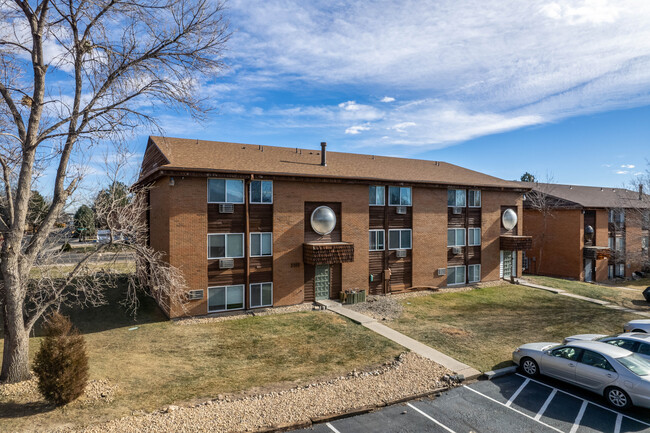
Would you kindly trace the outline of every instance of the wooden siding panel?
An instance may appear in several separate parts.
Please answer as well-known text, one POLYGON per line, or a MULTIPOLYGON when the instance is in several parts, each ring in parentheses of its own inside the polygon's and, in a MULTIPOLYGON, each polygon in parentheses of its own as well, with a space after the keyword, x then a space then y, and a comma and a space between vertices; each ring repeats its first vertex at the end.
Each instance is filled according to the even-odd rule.
POLYGON ((140 176, 145 175, 157 168, 164 165, 168 164, 169 162, 156 145, 150 142, 149 142, 146 149, 143 157, 143 161, 141 167, 140 176))
POLYGON ((251 232, 273 232, 273 204, 250 204, 249 207, 249 226, 251 232))
POLYGON ((267 256, 265 257, 250 257, 250 273, 257 272, 272 272, 273 258, 267 256))
POLYGON ((387 222, 390 229, 405 228, 412 228, 412 219, 413 215, 412 211, 412 207, 406 207, 406 214, 397 214, 396 210, 397 206, 389 206, 387 214, 388 220, 387 222))
POLYGON ((369 281, 369 290, 371 294, 384 294, 384 281, 383 277, 384 263, 384 251, 369 251, 369 272, 373 277, 373 281, 369 281))
POLYGON ((369 229, 384 229, 385 210, 385 206, 369 206, 369 229))
POLYGON ((219 269, 219 260, 208 260, 207 272, 208 274, 208 286, 217 286, 239 284, 246 284, 245 265, 245 258, 238 258, 234 260, 234 269, 219 269))
POLYGON ((342 266, 339 262, 339 264, 335 264, 330 266, 330 299, 339 299, 339 296, 342 289, 342 266))
POLYGON ((257 283, 261 283, 272 282, 273 280, 273 275, 272 270, 268 270, 270 271, 261 271, 251 272, 250 277, 250 283, 252 284, 257 283))
POLYGON ((304 264, 304 301, 311 302, 315 301, 315 284, 314 286, 315 269, 314 265, 304 264))
POLYGON ((219 204, 212 204, 207 204, 208 214, 208 233, 245 233, 245 204, 235 204, 233 214, 219 213, 219 204))
POLYGON ((411 287, 412 275, 412 251, 407 249, 407 257, 403 258, 397 258, 394 250, 389 252, 389 268, 391 269, 390 290, 392 292, 396 292, 403 291, 411 287))

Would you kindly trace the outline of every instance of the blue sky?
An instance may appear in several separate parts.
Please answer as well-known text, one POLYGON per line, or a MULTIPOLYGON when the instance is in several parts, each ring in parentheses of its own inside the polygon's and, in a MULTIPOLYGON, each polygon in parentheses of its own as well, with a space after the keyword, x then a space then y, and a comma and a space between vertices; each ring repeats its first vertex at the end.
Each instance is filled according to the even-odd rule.
MULTIPOLYGON (((174 136, 316 149, 321 141, 327 141, 329 150, 411 157, 446 161, 507 179, 517 178, 525 171, 562 183, 620 186, 648 167, 650 127, 650 43, 650 2, 622 0, 507 1, 503 0, 369 1, 230 0, 227 12, 234 32, 225 61, 230 67, 220 76, 200 84, 200 91, 218 108, 205 123, 197 124, 182 113, 170 113, 162 107, 154 108, 168 136, 174 136)), ((134 139, 134 162, 138 163, 147 138, 145 134, 134 139)))

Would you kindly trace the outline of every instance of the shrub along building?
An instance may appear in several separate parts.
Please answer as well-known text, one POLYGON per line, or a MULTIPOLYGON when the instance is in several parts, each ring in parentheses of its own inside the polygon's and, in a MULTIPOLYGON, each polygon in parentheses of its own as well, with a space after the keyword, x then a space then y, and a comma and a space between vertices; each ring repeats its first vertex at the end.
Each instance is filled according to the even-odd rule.
POLYGON ((373 294, 386 294, 428 287, 444 287, 495 280, 521 274, 521 263, 517 252, 530 247, 531 239, 522 235, 523 187, 517 183, 506 181, 447 163, 326 151, 326 144, 312 150, 150 136, 138 183, 154 186, 149 190, 150 209, 147 215, 151 246, 164 253, 167 261, 182 270, 189 286, 185 313, 178 305, 167 312, 171 317, 296 304, 326 298, 337 298, 342 289, 364 289, 373 294))
POLYGON ((539 183, 530 185, 534 188, 524 202, 524 233, 533 238, 532 248, 524 251, 524 273, 570 278, 587 281, 603 281, 615 278, 630 278, 634 272, 647 268, 649 260, 648 247, 650 196, 643 194, 642 188, 638 192, 623 189, 539 183))

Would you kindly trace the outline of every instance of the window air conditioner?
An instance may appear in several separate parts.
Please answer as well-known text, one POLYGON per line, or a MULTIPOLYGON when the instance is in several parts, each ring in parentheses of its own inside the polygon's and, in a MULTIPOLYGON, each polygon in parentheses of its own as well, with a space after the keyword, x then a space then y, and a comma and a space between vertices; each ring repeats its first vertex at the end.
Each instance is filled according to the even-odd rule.
POLYGON ((219 213, 225 214, 228 213, 234 213, 234 205, 229 203, 221 203, 223 204, 219 204, 219 213))
POLYGON ((407 212, 406 207, 404 206, 397 206, 396 209, 396 213, 399 214, 406 214, 407 212))
POLYGON ((462 251, 461 247, 453 247, 452 249, 452 253, 455 254, 460 254, 462 251))
POLYGON ((222 258, 224 259, 219 259, 219 269, 230 269, 234 268, 234 259, 228 258, 222 258))
POLYGON ((452 214, 458 215, 462 214, 462 208, 460 207, 453 207, 452 212, 454 213, 452 214))
POLYGON ((192 290, 188 292, 188 299, 191 300, 199 300, 203 299, 204 294, 203 290, 192 290))
POLYGON ((438 268, 437 270, 437 274, 438 276, 442 276, 446 275, 446 268, 438 268))
POLYGON ((400 258, 404 258, 408 255, 407 254, 406 250, 396 250, 396 257, 400 258))

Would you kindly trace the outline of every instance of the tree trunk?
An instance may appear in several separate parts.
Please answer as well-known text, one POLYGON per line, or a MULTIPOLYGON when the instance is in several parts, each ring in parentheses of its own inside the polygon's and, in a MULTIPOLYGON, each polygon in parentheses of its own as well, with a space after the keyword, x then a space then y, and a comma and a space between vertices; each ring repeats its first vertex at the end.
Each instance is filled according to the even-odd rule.
POLYGON ((0 375, 0 382, 14 383, 26 380, 30 378, 29 361, 29 333, 25 330, 22 317, 18 318, 18 324, 10 322, 16 322, 5 313, 4 346, 2 368, 0 375))

